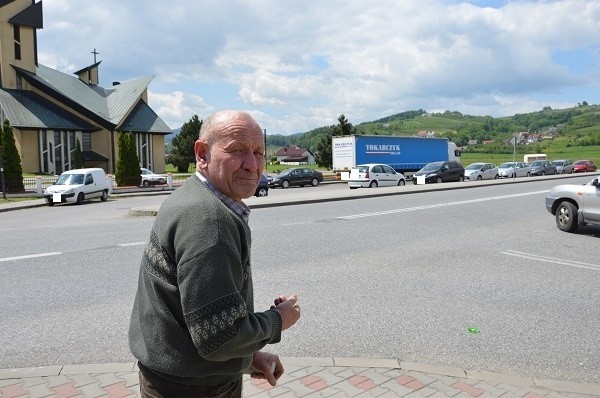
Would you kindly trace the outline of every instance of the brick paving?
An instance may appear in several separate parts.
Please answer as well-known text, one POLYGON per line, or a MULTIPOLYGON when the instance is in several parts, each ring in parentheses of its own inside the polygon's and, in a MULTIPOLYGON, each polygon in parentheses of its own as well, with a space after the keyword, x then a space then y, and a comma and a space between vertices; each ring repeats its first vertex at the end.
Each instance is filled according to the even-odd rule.
MULTIPOLYGON (((600 385, 565 381, 529 378, 518 375, 468 371, 458 368, 450 368, 386 359, 348 358, 282 358, 286 371, 274 388, 265 381, 244 376, 244 397, 362 397, 424 397, 435 398, 439 397, 520 398, 600 397, 600 385)), ((57 366, 0 370, 0 398, 139 398, 139 381, 135 362, 125 363, 57 366)))

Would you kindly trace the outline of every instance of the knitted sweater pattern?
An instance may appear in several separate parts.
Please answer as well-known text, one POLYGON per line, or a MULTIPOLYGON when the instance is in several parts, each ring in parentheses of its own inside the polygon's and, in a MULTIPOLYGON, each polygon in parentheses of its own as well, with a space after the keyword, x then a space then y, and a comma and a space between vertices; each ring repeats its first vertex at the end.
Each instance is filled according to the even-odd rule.
POLYGON ((199 385, 217 385, 239 379, 251 364, 252 354, 268 344, 279 342, 281 333, 281 318, 275 310, 254 313, 253 290, 250 263, 251 233, 247 224, 213 194, 196 176, 192 176, 163 202, 155 221, 141 261, 138 286, 131 321, 129 335, 130 348, 135 357, 146 367, 162 376, 184 384, 199 385))

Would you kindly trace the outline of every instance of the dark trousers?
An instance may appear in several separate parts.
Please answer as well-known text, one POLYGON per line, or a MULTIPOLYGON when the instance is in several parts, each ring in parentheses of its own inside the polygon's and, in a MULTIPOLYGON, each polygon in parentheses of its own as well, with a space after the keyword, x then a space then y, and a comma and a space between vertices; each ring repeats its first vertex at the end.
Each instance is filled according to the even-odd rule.
POLYGON ((140 366, 139 378, 140 380, 140 390, 142 398, 207 398, 211 397, 216 398, 242 398, 242 379, 224 385, 210 386, 196 386, 177 383, 164 378, 140 366))

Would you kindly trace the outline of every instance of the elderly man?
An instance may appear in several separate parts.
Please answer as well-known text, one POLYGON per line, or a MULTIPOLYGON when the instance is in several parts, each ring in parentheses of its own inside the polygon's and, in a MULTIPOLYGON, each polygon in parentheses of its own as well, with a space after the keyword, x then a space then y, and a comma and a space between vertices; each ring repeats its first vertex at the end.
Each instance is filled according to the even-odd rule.
POLYGON ((141 397, 241 397, 243 373, 249 373, 274 385, 284 370, 278 356, 260 350, 266 345, 280 342, 282 331, 292 326, 301 317, 297 296, 278 296, 269 310, 254 312, 252 278, 250 261, 251 233, 248 223, 249 209, 241 200, 254 194, 264 167, 264 148, 262 130, 255 120, 246 112, 226 110, 211 115, 203 121, 199 138, 195 143, 196 173, 164 201, 155 220, 142 258, 137 292, 132 313, 129 335, 130 349, 139 362, 141 397))

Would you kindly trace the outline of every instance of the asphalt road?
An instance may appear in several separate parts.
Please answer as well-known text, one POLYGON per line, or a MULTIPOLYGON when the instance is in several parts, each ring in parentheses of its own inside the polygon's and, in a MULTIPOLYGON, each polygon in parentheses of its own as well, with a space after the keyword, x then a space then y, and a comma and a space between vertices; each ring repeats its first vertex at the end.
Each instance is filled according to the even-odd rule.
MULTIPOLYGON (((430 191, 414 186, 369 190, 370 195, 405 189, 408 194, 252 209, 253 263, 257 308, 267 308, 277 294, 299 293, 304 312, 299 323, 284 334, 282 343, 268 348, 284 356, 348 356, 398 358, 411 361, 524 375, 599 383, 600 370, 600 290, 600 262, 597 257, 600 228, 585 227, 572 235, 559 231, 544 207, 544 195, 560 181, 541 178, 522 184, 467 185, 473 189, 430 191), (468 328, 477 328, 480 333, 469 333, 468 328)), ((142 248, 151 227, 152 217, 130 217, 126 211, 133 206, 158 206, 165 196, 113 200, 76 206, 58 206, 0 213, 0 368, 65 364, 131 361, 126 336, 142 248)), ((269 198, 251 198, 248 203, 262 205, 292 198, 299 201, 353 194, 343 184, 270 191, 269 198)), ((590 175, 567 179, 575 184, 590 181, 590 175)))

